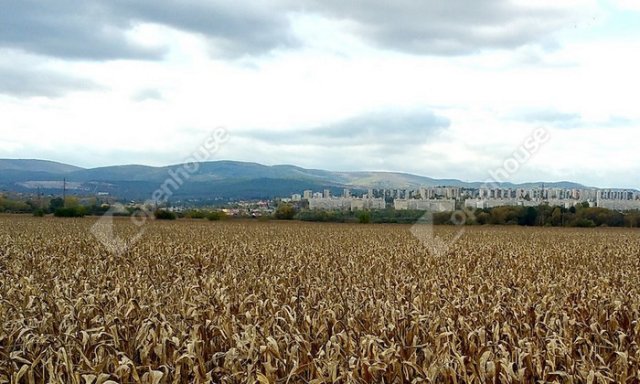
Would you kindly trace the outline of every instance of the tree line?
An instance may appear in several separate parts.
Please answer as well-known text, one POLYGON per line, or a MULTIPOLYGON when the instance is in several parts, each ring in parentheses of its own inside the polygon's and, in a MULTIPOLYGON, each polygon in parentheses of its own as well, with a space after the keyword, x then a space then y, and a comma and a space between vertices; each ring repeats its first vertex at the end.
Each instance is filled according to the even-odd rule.
POLYGON ((597 227, 601 226, 616 227, 640 227, 640 211, 634 211, 622 212, 599 207, 590 207, 587 202, 568 208, 558 206, 542 205, 530 207, 521 207, 505 206, 488 209, 478 209, 471 215, 467 216, 468 224, 516 225, 527 226, 536 226, 597 227))
MULTIPOLYGON (((543 204, 529 207, 519 206, 503 206, 459 212, 438 212, 427 216, 425 211, 417 210, 395 210, 391 208, 382 210, 361 211, 329 210, 312 210, 286 203, 280 203, 272 217, 264 217, 261 219, 295 220, 323 222, 368 223, 399 223, 410 224, 422 220, 438 225, 464 224, 469 225, 504 225, 574 227, 640 227, 640 210, 622 212, 598 207, 590 207, 587 202, 568 208, 543 204)), ((96 202, 92 204, 81 204, 76 197, 67 197, 65 201, 59 197, 44 201, 28 200, 24 201, 12 199, 0 195, 0 213, 31 213, 37 216, 52 214, 59 217, 81 217, 87 215, 103 215, 110 207, 96 202)), ((225 219, 226 215, 221 211, 199 210, 192 210, 180 213, 169 212, 160 210, 155 212, 156 219, 190 218, 195 219, 201 218, 215 221, 225 219)), ((136 208, 128 208, 124 215, 133 213, 136 208)))
POLYGON ((390 209, 366 211, 320 210, 296 209, 289 205, 279 206, 275 216, 278 219, 294 219, 304 221, 331 222, 388 223, 403 223, 408 224, 420 221, 432 223, 436 225, 452 225, 456 224, 475 225, 509 225, 532 226, 577 227, 640 227, 640 211, 631 211, 621 212, 604 208, 594 207, 589 207, 588 202, 568 208, 558 206, 542 205, 529 207, 517 206, 503 206, 485 209, 475 209, 467 211, 447 212, 438 212, 426 216, 426 211, 416 210, 398 210, 390 209))

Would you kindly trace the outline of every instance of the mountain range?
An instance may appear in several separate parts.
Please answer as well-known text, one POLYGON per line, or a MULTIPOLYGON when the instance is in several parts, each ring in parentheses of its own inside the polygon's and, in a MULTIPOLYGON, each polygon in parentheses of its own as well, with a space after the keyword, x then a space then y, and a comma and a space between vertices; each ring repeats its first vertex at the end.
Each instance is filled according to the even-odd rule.
MULTIPOLYGON (((307 189, 318 191, 329 188, 334 193, 341 193, 342 189, 365 190, 371 188, 387 188, 416 189, 420 187, 447 186, 478 188, 482 186, 483 182, 466 182, 455 179, 438 179, 406 173, 370 171, 337 172, 315 169, 307 169, 292 165, 277 165, 269 166, 255 163, 232 161, 217 161, 198 163, 196 171, 183 164, 160 167, 140 165, 127 165, 86 168, 45 160, 21 159, 0 159, 0 190, 28 193, 60 194, 65 179, 68 193, 81 195, 106 194, 128 200, 146 200, 173 175, 179 175, 174 180, 186 181, 177 188, 172 188, 172 199, 222 200, 256 199, 289 196, 307 189)), ((567 182, 544 182, 548 188, 585 188, 579 183, 567 182)), ((500 183, 501 188, 529 188, 541 186, 542 182, 520 184, 500 183)))

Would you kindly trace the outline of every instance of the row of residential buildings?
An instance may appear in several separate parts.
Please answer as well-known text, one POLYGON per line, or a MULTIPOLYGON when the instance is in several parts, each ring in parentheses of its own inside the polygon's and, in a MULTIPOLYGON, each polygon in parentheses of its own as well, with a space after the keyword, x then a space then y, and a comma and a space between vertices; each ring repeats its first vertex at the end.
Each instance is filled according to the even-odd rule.
POLYGON ((627 210, 640 209, 640 192, 633 190, 603 189, 588 188, 578 189, 546 188, 519 189, 481 188, 474 198, 466 199, 464 203, 465 207, 480 208, 492 208, 498 206, 536 206, 544 203, 554 206, 562 206, 566 208, 587 202, 591 207, 601 207, 616 210, 627 210))
POLYGON ((330 190, 326 189, 322 192, 315 192, 311 190, 306 190, 301 194, 293 194, 290 200, 295 201, 307 200, 311 209, 338 210, 357 210, 384 209, 389 202, 397 210, 416 210, 449 211, 455 210, 458 202, 466 207, 475 208, 491 208, 499 206, 536 206, 544 203, 555 206, 569 207, 586 202, 591 206, 602 207, 617 210, 627 210, 640 209, 640 192, 633 190, 585 188, 581 189, 547 188, 543 185, 538 188, 488 188, 426 187, 413 190, 407 189, 370 189, 365 193, 361 193, 357 196, 353 194, 350 189, 344 189, 341 196, 333 196, 330 190))
MULTIPOLYGON (((420 188, 415 190, 407 189, 377 189, 369 188, 366 193, 361 193, 359 197, 366 198, 376 198, 407 199, 451 199, 458 200, 464 197, 470 197, 469 192, 457 187, 431 187, 427 188, 420 188)), ((315 192, 311 190, 306 190, 301 194, 293 194, 290 199, 294 201, 299 201, 303 199, 307 200, 321 198, 334 198, 339 196, 333 196, 330 189, 325 189, 321 192, 315 192)), ((351 189, 345 188, 339 197, 348 198, 353 197, 351 189)))
POLYGON ((329 210, 349 210, 353 211, 360 210, 364 210, 385 209, 386 205, 384 198, 352 197, 319 197, 309 199, 309 209, 316 210, 314 209, 329 210))

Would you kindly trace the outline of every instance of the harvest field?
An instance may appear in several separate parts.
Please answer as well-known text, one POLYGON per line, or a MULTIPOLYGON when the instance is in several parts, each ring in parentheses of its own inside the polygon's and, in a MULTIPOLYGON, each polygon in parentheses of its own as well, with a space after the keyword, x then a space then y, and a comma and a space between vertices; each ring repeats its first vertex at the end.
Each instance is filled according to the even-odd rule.
MULTIPOLYGON (((434 256, 409 232, 410 226, 268 222, 151 221, 140 241, 123 254, 112 254, 88 231, 96 219, 65 219, 0 216, 0 382, 120 383, 245 382, 278 383, 364 382, 389 383, 412 382, 550 382, 575 383, 638 382, 640 358, 640 231, 619 229, 577 229, 502 227, 469 227, 446 255, 434 256)), ((120 236, 133 236, 138 228, 125 219, 116 221, 120 236)), ((459 227, 437 227, 436 234, 450 237, 459 227)))

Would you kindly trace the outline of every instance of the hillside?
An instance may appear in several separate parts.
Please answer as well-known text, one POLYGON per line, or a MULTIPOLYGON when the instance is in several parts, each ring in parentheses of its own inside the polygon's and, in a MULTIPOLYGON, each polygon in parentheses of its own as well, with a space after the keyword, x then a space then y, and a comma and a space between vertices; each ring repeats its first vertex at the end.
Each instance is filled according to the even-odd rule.
MULTIPOLYGON (((307 169, 292 165, 277 165, 269 166, 256 163, 229 161, 200 162, 196 172, 188 174, 188 182, 183 183, 172 197, 178 199, 220 199, 224 200, 266 198, 284 196, 310 189, 317 191, 327 188, 337 192, 344 188, 363 190, 370 188, 399 188, 404 189, 444 185, 471 188, 483 186, 480 182, 469 183, 454 179, 438 179, 405 173, 369 171, 337 172, 315 169, 307 169)), ((42 160, 1 159, 0 164, 0 189, 8 191, 29 192, 39 188, 43 193, 56 194, 62 186, 62 180, 67 179, 67 189, 79 194, 91 194, 102 192, 125 199, 145 199, 164 184, 171 174, 184 176, 183 165, 179 164, 162 167, 139 165, 123 165, 84 169, 77 166, 42 160)), ((547 187, 580 188, 580 184, 569 182, 544 183, 547 187)), ((542 182, 518 184, 505 183, 500 186, 514 188, 521 187, 525 188, 539 186, 542 182)))
POLYGON ((68 173, 81 170, 82 168, 75 166, 52 161, 32 159, 0 159, 0 171, 4 172, 10 170, 24 172, 39 172, 57 174, 68 173))

